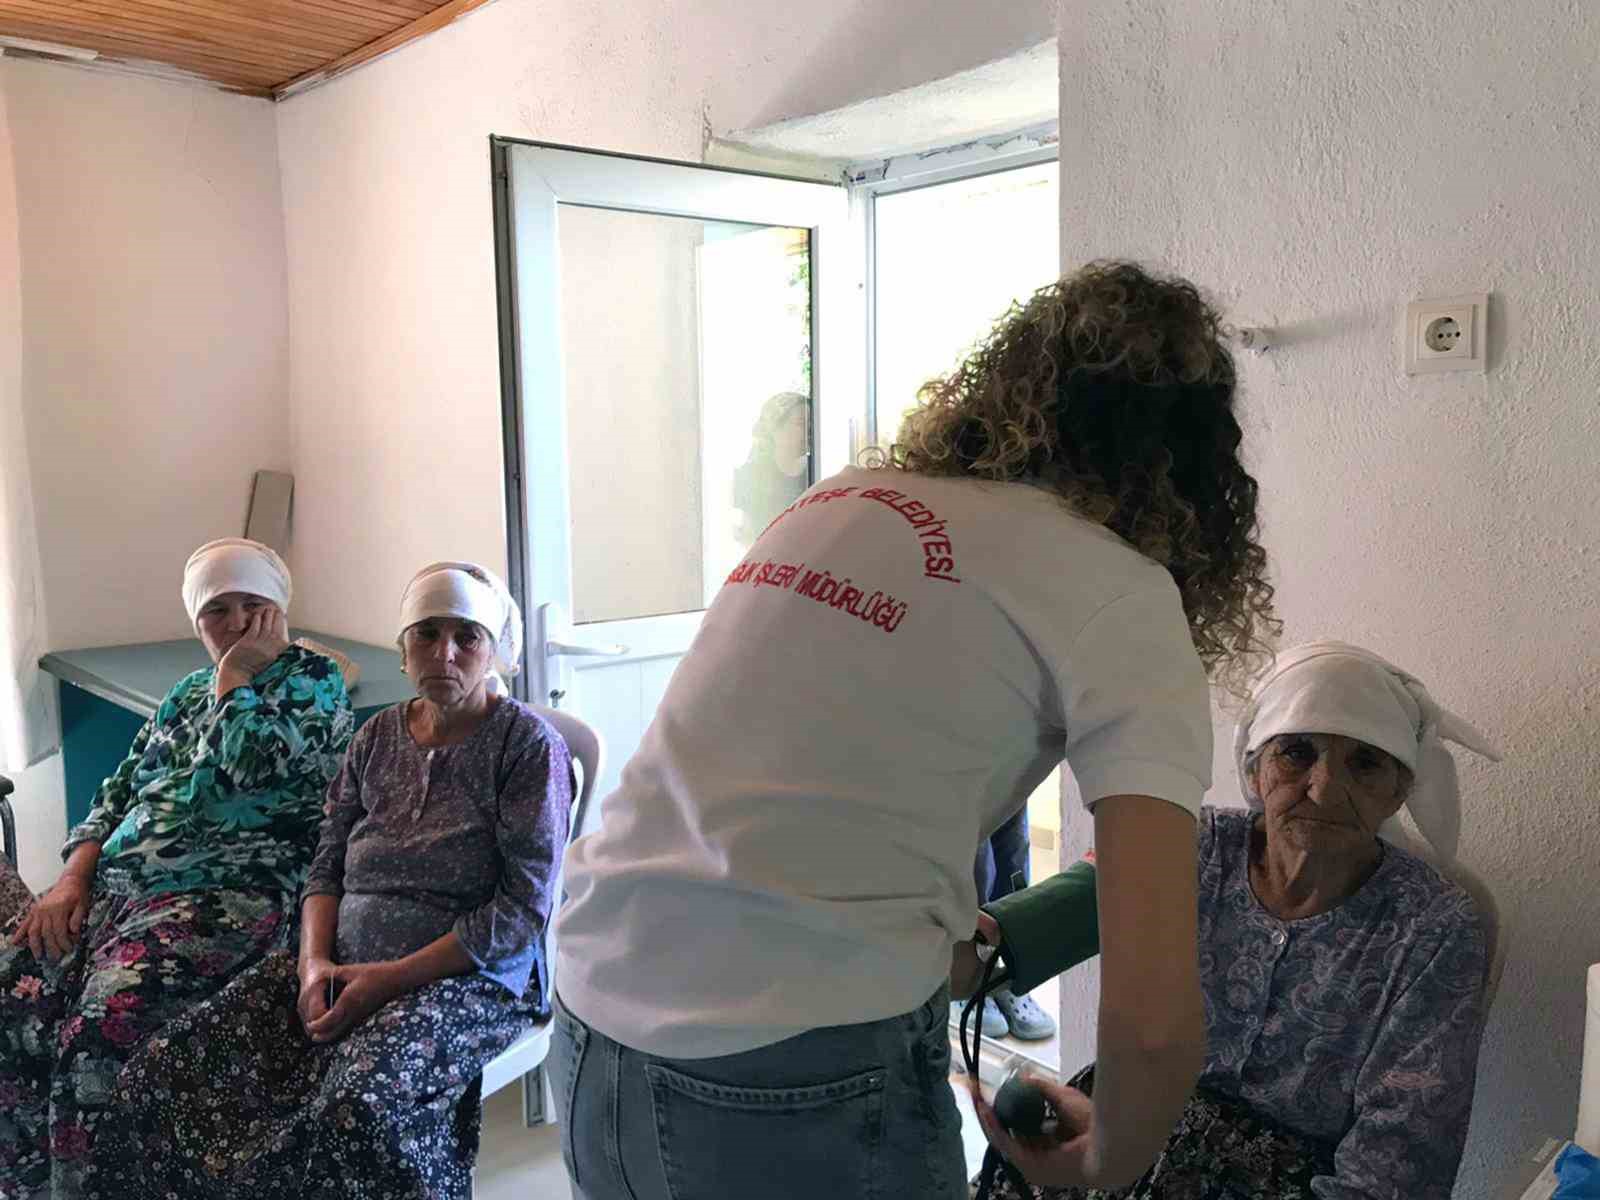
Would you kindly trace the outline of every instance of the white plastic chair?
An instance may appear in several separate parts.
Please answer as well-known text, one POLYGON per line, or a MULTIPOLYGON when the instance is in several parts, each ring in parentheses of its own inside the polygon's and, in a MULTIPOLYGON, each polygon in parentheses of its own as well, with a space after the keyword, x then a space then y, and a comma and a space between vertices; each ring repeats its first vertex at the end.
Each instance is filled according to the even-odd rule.
MULTIPOLYGON (((531 1127, 541 1122, 533 1119, 535 1088, 543 1091, 543 1099, 537 1106, 543 1120, 550 1121, 549 1093, 539 1070, 549 1053, 553 1022, 542 1021, 485 1067, 482 1073, 481 1094, 485 1098, 520 1078, 523 1082, 524 1122, 531 1127)), ((572 806, 567 846, 588 831, 593 819, 589 816, 594 790, 603 765, 604 743, 595 729, 570 713, 535 705, 530 706, 560 733, 580 771, 579 789, 572 806)), ((552 1000, 554 995, 555 937, 547 927, 543 941, 547 980, 552 1000)), ((564 853, 557 867, 551 923, 564 898, 564 853)))
POLYGON ((10 794, 14 791, 14 783, 8 778, 0 774, 0 850, 13 869, 18 865, 17 843, 13 815, 9 799, 10 794))
POLYGON ((1456 862, 1440 868, 1443 873, 1464 888, 1475 901, 1484 925, 1489 966, 1484 999, 1484 1017, 1486 1021, 1495 1000, 1504 971, 1507 949, 1506 942, 1501 934, 1499 909, 1493 893, 1485 881, 1464 863, 1456 862))
POLYGON ((1466 890, 1475 903, 1484 926, 1488 964, 1483 1015, 1486 1022, 1498 991, 1504 971, 1507 947, 1501 933, 1501 920, 1497 901, 1487 883, 1470 867, 1457 858, 1447 863, 1441 861, 1430 845, 1407 826, 1402 826, 1403 836, 1395 839, 1398 845, 1427 862, 1442 874, 1466 890))

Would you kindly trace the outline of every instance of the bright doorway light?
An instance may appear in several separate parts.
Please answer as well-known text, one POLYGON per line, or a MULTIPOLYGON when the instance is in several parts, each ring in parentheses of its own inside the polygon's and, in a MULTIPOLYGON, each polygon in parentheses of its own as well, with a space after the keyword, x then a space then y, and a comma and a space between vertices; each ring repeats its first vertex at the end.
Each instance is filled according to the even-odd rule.
MULTIPOLYGON (((1059 163, 1053 160, 876 196, 874 201, 876 441, 886 449, 892 442, 905 412, 915 404, 917 390, 929 379, 949 371, 1010 307, 1059 276, 1059 163)), ((1058 768, 1034 792, 1028 803, 1033 843, 1033 878, 1054 872, 1060 844, 1060 773, 1058 768)))
POLYGON ((984 335, 1013 302, 1024 300, 1040 287, 1054 280, 1059 274, 1059 164, 1054 160, 875 197, 875 379, 877 443, 887 447, 922 383, 951 369, 968 349, 984 335))

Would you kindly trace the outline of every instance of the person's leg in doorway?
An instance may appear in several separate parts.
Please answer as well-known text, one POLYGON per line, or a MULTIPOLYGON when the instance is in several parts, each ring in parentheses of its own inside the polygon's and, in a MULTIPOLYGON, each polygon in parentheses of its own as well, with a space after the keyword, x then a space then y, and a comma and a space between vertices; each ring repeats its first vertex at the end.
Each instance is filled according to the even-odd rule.
POLYGON ((949 1083, 950 1044, 944 1018, 949 994, 942 988, 919 1009, 894 1019, 815 1030, 747 1053, 697 1060, 665 1060, 622 1047, 557 1006, 550 1064, 566 1164, 577 1200, 719 1200, 738 1195, 780 1200, 900 1195, 939 1200, 966 1200, 967 1190, 960 1118, 949 1083))
MULTIPOLYGON (((990 890, 985 902, 992 902, 1026 886, 1030 881, 1030 843, 1027 810, 1026 805, 992 835, 987 846, 993 862, 990 890)), ((1007 986, 993 992, 993 1001, 1013 1037, 1026 1041, 1046 1040, 1058 1030, 1055 1020, 1028 996, 1015 996, 1007 986)))
MULTIPOLYGON (((1010 894, 1015 888, 1018 872, 1025 887, 1028 876, 1028 834, 1027 811, 1025 805, 979 846, 974 864, 974 879, 979 905, 986 904, 1010 894)), ((991 1038, 1000 1038, 1014 1032, 1006 1014, 992 997, 984 1003, 981 1014, 982 1035, 991 1038)), ((952 1002, 950 1020, 958 1025, 964 1002, 952 1002)))
POLYGON ((979 892, 985 904, 996 901, 1027 885, 1030 881, 1029 852, 1029 829, 1027 809, 1025 805, 990 836, 988 844, 989 856, 992 864, 987 892, 979 892))
MULTIPOLYGON (((992 838, 984 841, 978 848, 974 868, 976 892, 980 906, 988 901, 992 890, 996 885, 996 861, 992 838)), ((985 1000, 980 1013, 981 1029, 983 1036, 990 1038, 1006 1037, 1010 1030, 1002 1014, 991 998, 985 1000)), ((949 1022, 953 1025, 959 1024, 966 1001, 953 1001, 950 1006, 949 1022)))

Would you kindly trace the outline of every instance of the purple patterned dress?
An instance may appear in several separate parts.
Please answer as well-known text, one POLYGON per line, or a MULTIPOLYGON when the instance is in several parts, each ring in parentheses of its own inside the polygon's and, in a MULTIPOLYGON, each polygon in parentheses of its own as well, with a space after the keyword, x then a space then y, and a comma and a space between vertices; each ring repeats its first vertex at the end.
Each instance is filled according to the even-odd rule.
POLYGON ((329 811, 304 892, 340 897, 335 958, 344 963, 393 961, 454 932, 478 970, 435 981, 391 1001, 334 1043, 310 1043, 296 1010, 299 990, 293 953, 272 954, 214 998, 163 1029, 122 1072, 116 1097, 128 1114, 124 1136, 142 1151, 104 1200, 249 1197, 258 1200, 359 1196, 365 1200, 466 1200, 477 1148, 480 1071, 549 1010, 540 941, 553 907, 556 868, 565 845, 574 780, 567 746, 541 717, 515 700, 503 699, 463 744, 430 750, 418 746, 407 729, 406 704, 386 711, 361 728, 329 793, 329 811))
POLYGON ((1482 923, 1469 895, 1414 855, 1386 844, 1379 867, 1353 896, 1325 914, 1293 921, 1278 920, 1257 901, 1248 874, 1256 816, 1243 810, 1203 808, 1199 828, 1199 942, 1209 1050, 1195 1098, 1151 1173, 1119 1193, 1035 1190, 1038 1196, 1112 1196, 1135 1200, 1221 1200, 1234 1197, 1333 1200, 1449 1200, 1468 1128, 1483 1020, 1487 959, 1482 923))

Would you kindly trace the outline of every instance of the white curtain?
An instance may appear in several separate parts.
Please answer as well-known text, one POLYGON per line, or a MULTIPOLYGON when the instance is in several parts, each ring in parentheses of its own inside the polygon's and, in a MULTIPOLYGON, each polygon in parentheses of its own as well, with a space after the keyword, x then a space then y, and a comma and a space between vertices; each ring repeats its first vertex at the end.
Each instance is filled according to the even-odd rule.
POLYGON ((0 63, 0 772, 18 772, 54 750, 58 738, 52 690, 36 666, 45 648, 43 593, 22 402, 21 266, 13 149, 5 98, 4 66, 0 63))

